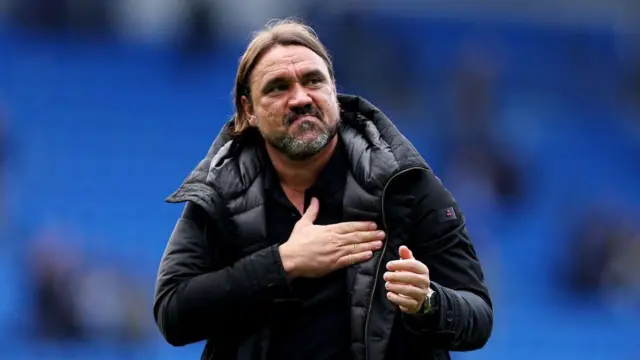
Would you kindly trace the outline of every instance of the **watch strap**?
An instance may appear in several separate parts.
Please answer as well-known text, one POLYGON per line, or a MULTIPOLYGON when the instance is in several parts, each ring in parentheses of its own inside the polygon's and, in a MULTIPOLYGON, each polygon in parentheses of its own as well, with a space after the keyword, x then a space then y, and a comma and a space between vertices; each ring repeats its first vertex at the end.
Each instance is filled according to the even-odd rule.
POLYGON ((423 315, 429 315, 434 313, 437 309, 436 294, 434 290, 430 288, 427 296, 423 302, 420 310, 419 313, 423 315))

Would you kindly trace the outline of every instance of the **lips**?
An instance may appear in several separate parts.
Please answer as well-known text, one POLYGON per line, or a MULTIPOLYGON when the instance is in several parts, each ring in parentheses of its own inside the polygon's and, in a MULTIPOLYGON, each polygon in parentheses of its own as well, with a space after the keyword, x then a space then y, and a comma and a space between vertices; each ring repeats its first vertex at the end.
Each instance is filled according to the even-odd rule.
POLYGON ((295 123, 302 121, 319 121, 319 118, 315 116, 311 115, 300 115, 302 116, 298 116, 291 119, 288 123, 289 126, 293 125, 295 123))
POLYGON ((302 109, 295 109, 287 114, 285 120, 285 124, 288 126, 292 125, 292 124, 301 120, 316 121, 322 121, 322 115, 319 110, 312 107, 306 108, 302 109))
POLYGON ((304 120, 318 120, 318 118, 314 116, 310 115, 305 115, 297 117, 296 117, 293 122, 295 123, 296 122, 304 120))

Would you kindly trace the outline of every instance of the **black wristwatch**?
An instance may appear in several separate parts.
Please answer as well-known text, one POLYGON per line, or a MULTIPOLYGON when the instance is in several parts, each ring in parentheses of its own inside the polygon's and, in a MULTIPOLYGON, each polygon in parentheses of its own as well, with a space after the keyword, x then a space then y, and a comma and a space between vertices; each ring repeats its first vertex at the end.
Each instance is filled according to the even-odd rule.
POLYGON ((438 294, 434 290, 430 288, 428 294, 419 311, 418 310, 418 314, 423 315, 430 315, 434 313, 438 310, 438 294))

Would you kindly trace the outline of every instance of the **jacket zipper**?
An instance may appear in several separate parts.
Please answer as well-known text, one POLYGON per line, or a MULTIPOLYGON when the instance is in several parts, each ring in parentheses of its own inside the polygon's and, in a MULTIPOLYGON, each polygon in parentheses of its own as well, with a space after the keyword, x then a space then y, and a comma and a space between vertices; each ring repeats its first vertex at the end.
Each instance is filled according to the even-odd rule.
MULTIPOLYGON (((365 360, 369 359, 368 333, 369 323, 373 302, 377 285, 377 281, 386 250, 387 245, 385 244, 380 255, 380 257, 376 266, 376 270, 369 304, 365 321, 364 339, 365 347, 365 360)), ((428 169, 421 167, 410 167, 395 174, 387 181, 383 189, 382 194, 381 201, 382 223, 384 231, 388 236, 388 229, 386 221, 385 208, 384 209, 385 204, 386 192, 392 181, 399 176, 407 173, 407 172, 419 170, 428 171, 428 169)))

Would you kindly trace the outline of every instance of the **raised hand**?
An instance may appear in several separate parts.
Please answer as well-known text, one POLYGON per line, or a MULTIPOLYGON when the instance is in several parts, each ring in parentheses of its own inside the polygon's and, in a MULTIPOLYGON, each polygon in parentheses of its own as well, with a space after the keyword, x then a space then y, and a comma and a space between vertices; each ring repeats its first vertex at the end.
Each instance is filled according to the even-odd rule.
POLYGON ((405 246, 401 246, 399 250, 400 255, 400 259, 388 262, 387 267, 388 271, 384 274, 385 286, 387 290, 387 298, 401 309, 404 313, 415 313, 420 310, 430 290, 430 281, 429 272, 427 266, 414 258, 412 252, 405 246))

